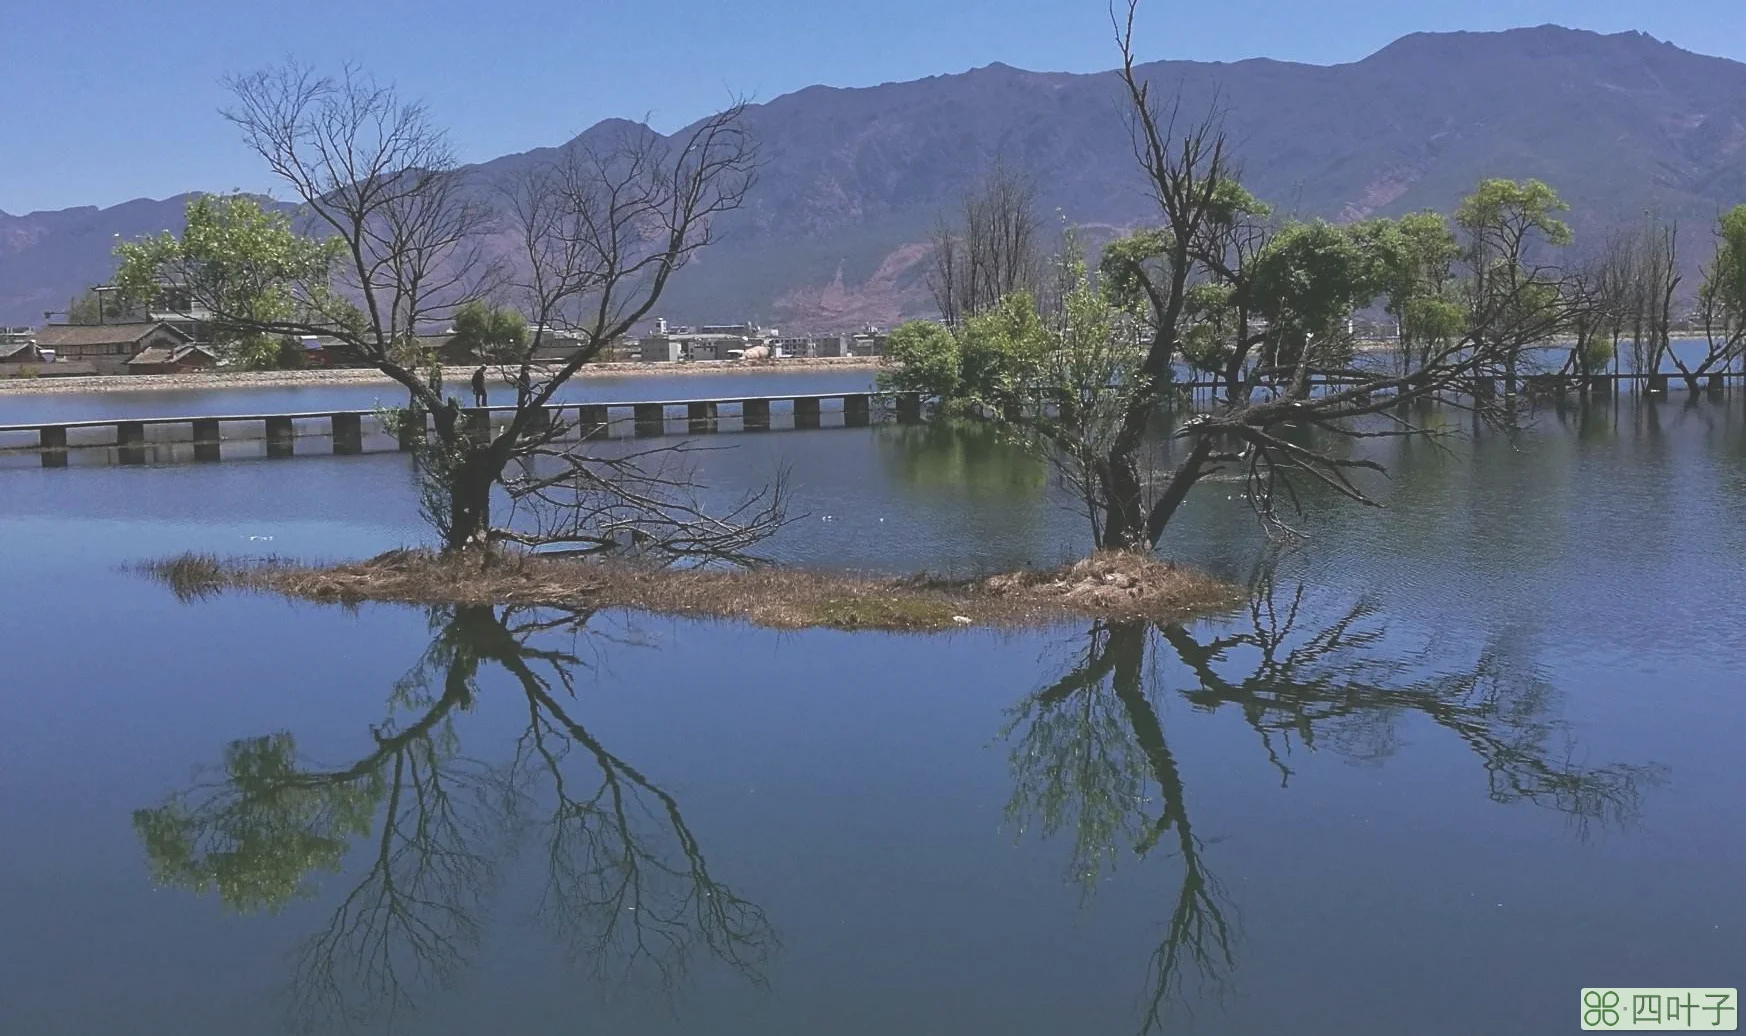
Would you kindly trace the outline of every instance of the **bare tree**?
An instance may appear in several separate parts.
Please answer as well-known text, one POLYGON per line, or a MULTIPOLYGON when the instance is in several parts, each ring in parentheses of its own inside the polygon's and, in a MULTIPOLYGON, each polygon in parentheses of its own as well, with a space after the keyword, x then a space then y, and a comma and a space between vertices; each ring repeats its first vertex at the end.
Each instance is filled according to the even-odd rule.
MULTIPOLYGON (((333 333, 402 385, 430 412, 442 411, 442 401, 422 377, 418 364, 406 364, 407 348, 421 328, 446 320, 453 308, 484 294, 498 272, 480 246, 493 216, 468 185, 447 138, 423 104, 405 100, 352 65, 335 77, 319 76, 310 66, 292 62, 227 81, 237 104, 223 114, 242 132, 245 142, 291 190, 315 231, 340 243, 335 283, 298 284, 300 311, 263 329, 333 333)), ((244 324, 248 314, 220 314, 244 324)))
MULTIPOLYGON (((516 255, 506 289, 509 300, 530 318, 530 332, 521 348, 499 358, 502 374, 516 386, 516 409, 510 421, 484 447, 485 467, 493 469, 526 522, 488 531, 489 538, 540 548, 596 553, 631 546, 645 555, 668 559, 706 555, 746 560, 745 550, 784 523, 785 477, 712 515, 702 504, 694 459, 708 449, 687 443, 636 450, 588 449, 568 440, 578 430, 552 418, 546 407, 557 388, 650 313, 673 274, 712 240, 715 218, 738 207, 751 185, 755 155, 740 126, 741 105, 700 122, 681 139, 666 142, 644 127, 631 127, 604 146, 573 144, 499 186, 516 255)), ((466 452, 438 463, 466 464, 466 452)))
POLYGON ((429 419, 435 436, 420 449, 427 512, 449 550, 490 542, 492 489, 511 462, 573 430, 552 423, 547 406, 562 386, 651 312, 675 273, 713 237, 715 220, 740 206, 754 179, 755 150, 743 126, 744 103, 733 104, 670 139, 636 126, 602 148, 573 144, 501 190, 501 208, 486 185, 471 180, 425 108, 349 67, 331 78, 292 62, 229 82, 238 103, 226 115, 299 201, 304 218, 322 238, 318 247, 261 218, 236 239, 255 248, 246 263, 202 240, 141 252, 134 282, 168 281, 189 292, 225 326, 258 333, 333 335, 407 389, 418 425, 429 419), (534 325, 521 344, 490 358, 516 387, 514 413, 498 430, 443 397, 440 362, 419 343, 419 331, 444 327, 459 306, 508 295, 534 325), (512 262, 500 261, 493 237, 512 237, 512 262))
POLYGON ((956 224, 942 217, 932 231, 933 270, 927 281, 943 321, 951 327, 998 304, 1004 298, 1022 290, 1036 296, 1041 287, 1042 253, 1039 247, 1040 224, 1035 212, 1035 189, 1029 181, 998 160, 979 185, 964 195, 956 224))

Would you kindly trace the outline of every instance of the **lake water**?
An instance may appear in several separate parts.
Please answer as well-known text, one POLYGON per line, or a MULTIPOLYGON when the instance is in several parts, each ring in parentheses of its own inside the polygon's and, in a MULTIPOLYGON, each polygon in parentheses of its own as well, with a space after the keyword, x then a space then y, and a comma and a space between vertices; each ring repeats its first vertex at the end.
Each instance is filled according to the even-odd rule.
MULTIPOLYGON (((1636 401, 1540 412, 1520 437, 1370 445, 1392 467, 1382 511, 1315 499, 1300 547, 1271 549, 1228 483, 1199 486, 1163 551, 1254 587, 1251 603, 1229 614, 1167 629, 1077 623, 1025 634, 972 630, 939 636, 770 631, 620 613, 319 607, 248 595, 184 602, 125 566, 184 549, 344 559, 423 539, 404 456, 0 471, 0 594, 10 645, 0 738, 0 1034, 474 1033, 750 1034, 1543 1033, 1576 1030, 1581 986, 1746 986, 1746 761, 1746 405, 1737 393, 1722 401, 1636 401)), ((1085 535, 1039 466, 993 440, 932 425, 722 438, 705 471, 726 493, 790 464, 799 519, 773 548, 787 560, 870 569, 974 571, 1071 557, 1085 535)))

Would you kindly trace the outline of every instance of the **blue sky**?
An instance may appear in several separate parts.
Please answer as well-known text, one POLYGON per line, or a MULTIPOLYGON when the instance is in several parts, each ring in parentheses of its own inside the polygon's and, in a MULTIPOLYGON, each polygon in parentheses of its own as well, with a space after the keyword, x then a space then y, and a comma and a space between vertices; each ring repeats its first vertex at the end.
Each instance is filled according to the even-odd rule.
MULTIPOLYGON (((814 83, 853 87, 955 72, 997 61, 1031 69, 1087 72, 1111 67, 1113 51, 1105 0, 521 0, 489 5, 448 0, 321 0, 268 4, 234 0, 0 0, 0 145, 0 209, 10 213, 165 196, 186 190, 269 189, 271 181, 216 112, 226 99, 219 80, 293 55, 328 67, 349 58, 429 102, 465 161, 559 143, 605 116, 648 117, 659 130, 681 126, 737 92, 765 100, 814 83)), ((1217 5, 1143 0, 1141 57, 1229 60, 1258 56, 1325 64, 1357 60, 1409 31, 1492 30, 1551 22, 1608 32, 1638 29, 1694 51, 1746 60, 1746 16, 1739 0, 1227 0, 1217 5)))

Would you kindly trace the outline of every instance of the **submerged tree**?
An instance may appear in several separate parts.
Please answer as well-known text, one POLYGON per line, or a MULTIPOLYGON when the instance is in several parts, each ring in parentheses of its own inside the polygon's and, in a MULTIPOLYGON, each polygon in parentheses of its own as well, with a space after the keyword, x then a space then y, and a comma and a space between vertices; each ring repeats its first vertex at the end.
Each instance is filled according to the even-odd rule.
POLYGON ((1657 768, 1617 764, 1587 768, 1571 762, 1563 726, 1547 717, 1551 689, 1507 664, 1491 646, 1464 668, 1427 673, 1423 657, 1381 655, 1384 631, 1374 607, 1364 601, 1319 618, 1302 585, 1285 591, 1264 578, 1252 598, 1248 614, 1214 636, 1140 622, 1094 624, 1065 674, 1012 707, 1006 729, 1015 784, 1006 815, 1015 828, 1071 838, 1071 875, 1089 896, 1105 874, 1129 857, 1145 860, 1166 844, 1178 869, 1162 940, 1151 958, 1142 1032, 1158 1030, 1172 1004, 1186 999, 1190 979, 1206 990, 1221 990, 1236 961, 1237 921, 1228 892, 1212 872, 1203 840, 1191 822, 1187 780, 1169 748, 1161 709, 1171 692, 1200 710, 1235 709, 1257 734, 1263 754, 1288 782, 1293 750, 1327 748, 1364 761, 1380 761, 1399 744, 1394 732, 1406 715, 1422 715, 1466 745, 1486 773, 1489 798, 1500 803, 1524 801, 1557 811, 1584 831, 1593 823, 1627 823, 1636 817, 1642 787, 1660 779, 1657 768), (1167 684, 1162 674, 1164 657, 1181 666, 1182 676, 1167 684))
POLYGON ((1567 232, 1549 215, 1563 205, 1544 184, 1486 180, 1462 206, 1456 227, 1435 214, 1338 226, 1320 222, 1270 222, 1271 212, 1238 183, 1218 115, 1183 120, 1176 102, 1158 102, 1134 58, 1133 22, 1138 0, 1131 0, 1116 26, 1136 154, 1157 208, 1159 223, 1106 247, 1094 276, 1068 251, 1061 264, 1077 300, 1052 321, 1021 291, 948 330, 908 327, 893 337, 893 387, 936 395, 952 409, 1008 428, 1063 463, 1102 549, 1145 549, 1155 546, 1193 487, 1209 475, 1234 468, 1245 479, 1248 498, 1265 522, 1283 529, 1282 506, 1297 504, 1299 483, 1319 484, 1356 501, 1374 502, 1354 474, 1377 464, 1345 457, 1340 440, 1427 434, 1401 405, 1432 398, 1498 417, 1509 400, 1474 390, 1515 375, 1524 349, 1564 330, 1571 311, 1556 271, 1537 262, 1537 246, 1559 244, 1567 232), (1413 362, 1392 364, 1356 349, 1348 320, 1354 311, 1379 302, 1401 316, 1413 362), (1178 421, 1172 418, 1177 364, 1215 374, 1224 391, 1213 407, 1178 421), (1171 469, 1154 475, 1152 460, 1169 453, 1171 469))
MULTIPOLYGON (((330 78, 294 63, 230 81, 237 105, 226 114, 250 146, 294 193, 307 234, 246 198, 198 199, 190 205, 188 232, 122 245, 120 281, 137 297, 173 287, 210 312, 215 324, 241 334, 330 335, 407 389, 414 410, 430 415, 434 437, 423 458, 445 548, 456 549, 492 539, 491 490, 508 468, 568 432, 545 409, 562 385, 650 313, 676 271, 710 241, 716 218, 739 207, 753 180, 755 154, 742 124, 743 105, 735 104, 669 139, 637 125, 605 145, 572 144, 535 163, 523 182, 506 189, 510 204, 494 205, 489 185, 472 182, 426 109, 352 68, 330 78), (488 348, 517 386, 515 412, 496 432, 469 420, 445 399, 420 347, 419 332, 478 312, 476 304, 509 292, 533 327, 519 338, 487 326, 488 348), (487 242, 503 232, 519 243, 512 262, 501 263, 487 242)), ((645 495, 631 494, 627 508, 648 502, 645 495)))
POLYGON ((586 614, 472 607, 433 611, 437 633, 421 660, 389 691, 389 718, 369 731, 375 747, 347 766, 309 766, 288 732, 232 743, 216 780, 199 784, 133 816, 157 882, 198 892, 215 891, 228 910, 275 910, 295 897, 313 894, 320 873, 339 873, 349 854, 362 857, 360 876, 333 908, 325 927, 301 944, 291 985, 293 1020, 301 1031, 330 1031, 337 1022, 361 1023, 413 1009, 422 993, 452 984, 470 960, 501 868, 530 846, 545 868, 545 888, 539 918, 572 963, 611 983, 647 980, 663 992, 677 989, 692 958, 705 953, 758 983, 777 938, 762 910, 715 879, 674 797, 598 740, 577 717, 572 673, 585 661, 560 635, 581 633, 586 614), (509 763, 492 765, 461 753, 463 716, 484 693, 480 678, 488 666, 498 668, 525 699, 527 726, 509 763))
POLYGON ((1705 270, 1704 280, 1699 292, 1699 315, 1704 324, 1707 347, 1706 356, 1694 367, 1688 367, 1674 354, 1674 360, 1692 393, 1696 393, 1698 376, 1717 370, 1726 370, 1746 354, 1746 203, 1731 209, 1718 218, 1715 253, 1705 270))

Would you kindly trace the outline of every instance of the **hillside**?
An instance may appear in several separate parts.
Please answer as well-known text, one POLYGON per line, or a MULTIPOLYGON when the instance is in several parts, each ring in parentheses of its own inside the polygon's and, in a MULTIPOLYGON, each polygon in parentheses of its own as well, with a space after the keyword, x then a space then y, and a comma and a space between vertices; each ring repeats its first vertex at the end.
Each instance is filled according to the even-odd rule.
MULTIPOLYGON (((1250 189, 1285 210, 1337 219, 1449 206, 1482 176, 1541 177, 1571 201, 1579 242, 1652 209, 1688 221, 1692 252, 1707 242, 1706 226, 1719 207, 1746 199, 1746 64, 1690 53, 1638 33, 1605 35, 1546 26, 1499 33, 1417 34, 1354 63, 1323 67, 1258 59, 1232 63, 1164 62, 1146 67, 1155 84, 1179 88, 1187 113, 1220 102, 1250 189)), ((1123 227, 1147 216, 1113 76, 1029 72, 998 64, 958 74, 857 89, 810 87, 755 107, 748 116, 766 162, 751 203, 722 228, 721 240, 678 279, 662 311, 676 320, 756 320, 801 329, 890 321, 926 310, 927 225, 998 156, 1036 178, 1044 211, 1083 224, 1123 227)), ((112 240, 176 225, 183 198, 0 217, 0 323, 28 323, 109 272, 112 240)), ((496 173, 528 157, 512 154, 483 165, 496 173)))

